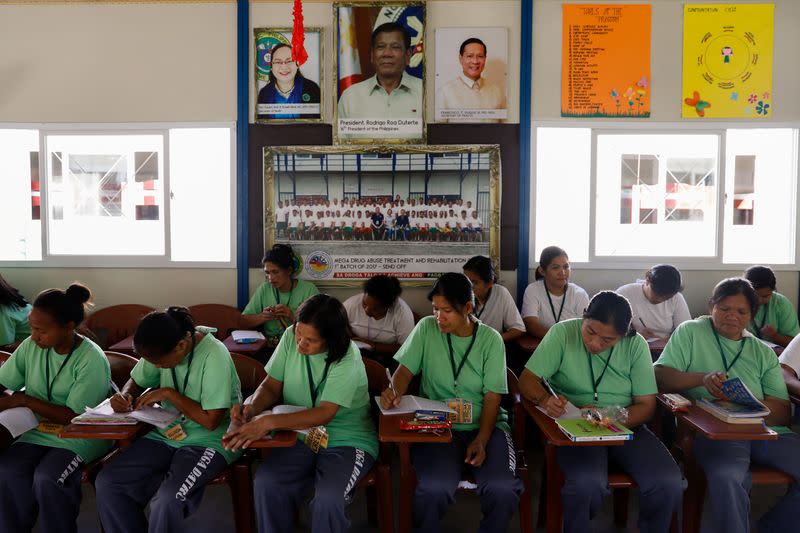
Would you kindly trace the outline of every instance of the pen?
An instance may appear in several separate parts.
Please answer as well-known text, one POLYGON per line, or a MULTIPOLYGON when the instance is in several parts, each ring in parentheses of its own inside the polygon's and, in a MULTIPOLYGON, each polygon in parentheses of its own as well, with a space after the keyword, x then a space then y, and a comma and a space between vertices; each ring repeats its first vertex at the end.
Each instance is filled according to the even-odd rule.
POLYGON ((109 380, 109 382, 111 386, 115 393, 122 395, 122 393, 120 389, 113 380, 109 380))
POLYGON ((647 327, 643 321, 641 317, 638 317, 639 320, 642 325, 646 330, 647 328, 647 327))
POLYGON ((546 378, 541 378, 542 383, 543 385, 550 394, 555 397, 559 397, 558 396, 546 378))
POLYGON ((385 370, 387 378, 389 382, 389 387, 390 389, 395 395, 397 398, 397 392, 393 384, 392 377, 390 372, 388 368, 385 369, 385 370))

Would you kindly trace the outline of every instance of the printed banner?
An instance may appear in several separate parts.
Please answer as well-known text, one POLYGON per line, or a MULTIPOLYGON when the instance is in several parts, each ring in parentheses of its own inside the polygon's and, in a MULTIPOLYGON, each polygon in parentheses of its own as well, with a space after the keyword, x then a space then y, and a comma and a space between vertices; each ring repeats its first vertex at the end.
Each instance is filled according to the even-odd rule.
POLYGON ((651 7, 647 5, 614 5, 596 4, 588 5, 570 4, 563 5, 561 117, 575 117, 644 118, 650 116, 650 75, 651 7))
POLYGON ((773 114, 772 89, 773 38, 774 4, 693 4, 684 6, 682 118, 769 118, 773 114))

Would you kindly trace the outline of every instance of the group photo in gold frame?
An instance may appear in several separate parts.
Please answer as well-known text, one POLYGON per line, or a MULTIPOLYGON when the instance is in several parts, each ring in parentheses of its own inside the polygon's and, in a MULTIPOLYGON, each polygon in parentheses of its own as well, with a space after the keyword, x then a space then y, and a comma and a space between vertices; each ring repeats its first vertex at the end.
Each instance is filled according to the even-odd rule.
POLYGON ((334 143, 339 144, 403 143, 414 144, 426 142, 425 107, 425 3, 420 1, 393 1, 371 2, 339 1, 333 3, 335 61, 334 74, 334 143))
POLYGON ((323 77, 324 67, 322 29, 317 27, 304 28, 304 46, 307 56, 303 62, 297 59, 297 52, 293 47, 292 28, 254 28, 254 36, 255 122, 260 123, 276 123, 321 122, 323 118, 323 104, 326 96, 323 77))
POLYGON ((264 245, 267 250, 276 243, 290 244, 303 261, 299 278, 337 285, 355 285, 377 273, 394 276, 405 282, 431 283, 444 272, 460 272, 464 263, 475 255, 489 256, 499 272, 501 171, 499 145, 470 145, 460 146, 382 145, 378 146, 354 146, 264 147, 264 245))

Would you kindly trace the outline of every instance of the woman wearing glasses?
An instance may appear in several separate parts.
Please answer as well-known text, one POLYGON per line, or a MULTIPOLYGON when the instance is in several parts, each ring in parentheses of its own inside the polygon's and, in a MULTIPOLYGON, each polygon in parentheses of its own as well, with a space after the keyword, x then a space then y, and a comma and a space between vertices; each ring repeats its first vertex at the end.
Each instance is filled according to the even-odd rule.
MULTIPOLYGON (((268 84, 259 91, 258 98, 258 104, 320 104, 320 88, 316 83, 303 76, 296 61, 292 59, 292 47, 288 44, 281 43, 273 47, 270 53, 270 71, 268 84)), ((259 111, 259 116, 271 119, 320 119, 320 114, 318 106, 315 113, 270 112, 263 114, 259 111)))

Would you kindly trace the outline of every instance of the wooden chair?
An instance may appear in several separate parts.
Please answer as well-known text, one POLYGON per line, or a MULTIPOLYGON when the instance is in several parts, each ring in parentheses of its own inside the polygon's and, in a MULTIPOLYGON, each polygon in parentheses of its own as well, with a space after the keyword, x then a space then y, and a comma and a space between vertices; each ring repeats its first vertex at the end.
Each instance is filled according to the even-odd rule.
MULTIPOLYGON (((696 407, 691 407, 688 413, 678 413, 677 436, 671 451, 675 459, 683 462, 684 472, 688 485, 683 497, 683 520, 682 529, 683 533, 698 533, 700 529, 706 486, 706 478, 701 466, 696 462, 693 452, 694 437, 699 433, 706 435, 714 440, 776 440, 775 436, 763 438, 766 432, 760 425, 753 429, 748 426, 739 426, 725 423, 696 407)), ((791 476, 782 471, 764 466, 751 464, 750 469, 752 486, 767 485, 791 485, 794 481, 791 476)), ((669 410, 660 394, 658 400, 659 410, 669 410)))
POLYGON ((111 373, 111 379, 120 389, 126 384, 134 367, 138 361, 137 359, 129 355, 117 352, 107 350, 104 352, 109 362, 111 373))
POLYGON ((238 328, 241 317, 241 311, 234 307, 222 304, 200 304, 187 307, 195 323, 195 324, 217 328, 215 337, 222 341, 229 335, 231 331, 238 328))
MULTIPOLYGON (((369 473, 362 478, 358 487, 366 489, 369 522, 373 527, 377 525, 381 533, 394 533, 393 499, 390 460, 391 455, 388 446, 381 444, 378 458, 369 473)), ((372 359, 362 356, 367 375, 369 396, 373 418, 376 422, 379 415, 379 410, 372 400, 373 396, 379 396, 389 385, 385 367, 372 359)))
MULTIPOLYGON (((209 485, 226 485, 230 488, 234 510, 234 524, 236 533, 253 533, 255 529, 255 510, 252 483, 252 467, 255 456, 246 452, 243 456, 226 467, 209 485)), ((244 399, 252 394, 266 377, 266 372, 259 362, 249 357, 236 353, 231 353, 235 368, 241 383, 242 397, 244 399)))
POLYGON ((136 304, 122 304, 104 308, 96 311, 86 318, 82 325, 91 331, 101 347, 105 349, 128 337, 134 333, 137 326, 142 317, 155 309, 148 306, 136 304))
POLYGON ((4 351, 0 351, 0 366, 3 364, 10 358, 12 354, 10 352, 4 351))
MULTIPOLYGON (((507 369, 507 378, 509 393, 504 395, 501 405, 509 412, 516 459, 516 475, 522 480, 524 488, 519 501, 520 532, 529 533, 533 531, 530 485, 530 478, 525 451, 526 418, 521 398, 518 379, 511 369, 507 369)), ((475 480, 465 467, 458 489, 464 491, 472 491, 476 489, 475 480)), ((401 461, 400 469, 406 469, 414 481, 410 485, 408 490, 413 491, 416 485, 416 476, 412 463, 405 464, 401 461)), ((416 394, 421 376, 417 375, 409 386, 408 394, 416 394)), ((406 494, 402 500, 411 503, 413 499, 413 494, 406 494)), ((401 513, 413 514, 413 509, 400 509, 401 513)), ((406 533, 401 526, 401 533, 406 533)))

